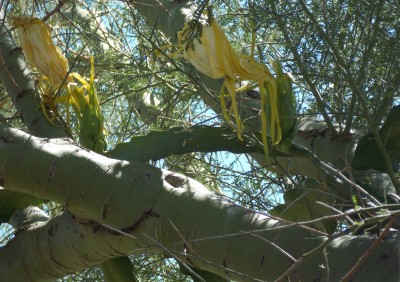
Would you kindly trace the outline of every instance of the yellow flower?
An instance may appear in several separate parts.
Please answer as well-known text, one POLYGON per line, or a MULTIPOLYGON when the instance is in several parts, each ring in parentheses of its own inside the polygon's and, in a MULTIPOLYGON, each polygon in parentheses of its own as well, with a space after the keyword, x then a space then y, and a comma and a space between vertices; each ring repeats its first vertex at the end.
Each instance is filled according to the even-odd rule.
POLYGON ((263 81, 273 79, 272 75, 264 64, 257 63, 254 59, 246 55, 239 55, 235 52, 226 36, 215 19, 212 19, 209 24, 204 24, 201 30, 201 36, 193 40, 193 45, 188 45, 185 34, 188 34, 189 25, 185 25, 184 29, 178 33, 178 40, 180 44, 185 45, 183 57, 191 62, 196 69, 206 75, 216 79, 222 78, 226 76, 243 80, 263 81))
POLYGON ((183 57, 189 61, 200 72, 212 78, 217 79, 223 78, 224 82, 220 95, 222 112, 226 120, 230 123, 230 118, 226 108, 225 99, 225 90, 228 91, 232 104, 233 113, 237 127, 238 138, 242 140, 241 135, 243 130, 243 126, 239 115, 236 97, 238 90, 234 85, 240 81, 251 81, 258 86, 262 97, 261 102, 262 136, 265 154, 268 155, 267 136, 267 127, 270 126, 270 134, 273 146, 281 141, 281 133, 280 122, 277 105, 277 85, 276 80, 267 67, 263 64, 256 62, 253 57, 246 55, 238 55, 233 49, 229 41, 221 28, 212 15, 208 15, 209 19, 201 23, 202 19, 198 21, 193 20, 186 23, 182 31, 178 32, 179 50, 183 53, 183 57))
POLYGON ((59 103, 67 103, 67 107, 66 111, 68 124, 70 123, 69 104, 71 104, 79 122, 79 130, 78 135, 82 146, 103 153, 105 149, 104 122, 94 83, 94 60, 91 56, 91 69, 89 83, 77 73, 68 74, 68 61, 61 52, 61 50, 53 44, 50 32, 48 28, 40 19, 25 17, 15 17, 13 21, 21 46, 28 62, 41 74, 37 87, 42 99, 42 109, 44 114, 48 121, 54 125, 51 118, 48 117, 46 108, 50 108, 50 110, 60 118, 56 105, 59 103), (68 93, 54 98, 54 92, 61 87, 68 93), (83 85, 78 87, 76 82, 74 82, 74 77, 83 85))
MULTIPOLYGON (((65 58, 60 49, 53 44, 49 29, 39 18, 23 17, 14 17, 12 23, 16 30, 20 44, 27 60, 33 68, 34 68, 43 76, 48 80, 50 87, 53 91, 60 87, 67 75, 69 67, 67 59, 65 58)), ((72 78, 68 78, 69 82, 72 78)))
POLYGON ((104 121, 94 82, 94 59, 92 56, 90 60, 91 64, 89 82, 77 73, 72 73, 72 76, 78 80, 83 85, 79 87, 77 83, 69 83, 67 87, 68 96, 66 95, 56 98, 55 102, 70 102, 78 120, 79 124, 78 134, 80 143, 83 147, 90 149, 102 154, 106 147, 105 136, 104 121))

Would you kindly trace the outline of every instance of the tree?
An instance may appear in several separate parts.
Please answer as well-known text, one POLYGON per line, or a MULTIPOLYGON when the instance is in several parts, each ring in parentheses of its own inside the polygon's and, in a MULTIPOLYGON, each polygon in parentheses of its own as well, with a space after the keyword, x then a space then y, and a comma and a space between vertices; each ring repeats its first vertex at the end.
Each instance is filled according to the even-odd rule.
MULTIPOLYGON (((161 46, 172 45, 190 13, 197 16, 210 9, 208 1, 194 4, 159 0, 155 1, 55 1, 13 4, 2 0, 2 17, 0 78, 3 86, 2 121, 0 135, 0 211, 3 222, 10 221, 16 232, 0 250, 0 269, 8 281, 49 281, 98 265, 107 281, 161 280, 164 274, 171 280, 191 278, 196 281, 269 281, 289 279, 293 281, 325 280, 330 281, 397 281, 399 276, 398 206, 399 107, 395 106, 399 83, 398 18, 395 2, 365 3, 346 1, 335 2, 245 1, 214 1, 212 11, 237 52, 251 54, 251 41, 256 47, 254 57, 279 73, 267 60, 278 61, 297 78, 294 88, 298 104, 295 117, 279 112, 282 125, 288 117, 297 119, 296 135, 285 149, 263 140, 261 110, 262 88, 246 89, 235 94, 244 128, 241 141, 237 135, 238 119, 227 120, 221 110, 220 89, 224 79, 214 79, 198 72, 187 61, 172 56, 161 46), (35 69, 27 66, 21 49, 17 46, 9 24, 12 16, 29 15, 36 10, 52 28, 53 42, 63 50, 72 71, 90 78, 90 56, 94 57, 95 77, 87 79, 89 92, 96 86, 106 129, 107 151, 92 152, 82 141, 90 129, 82 128, 82 123, 99 116, 85 115, 83 108, 66 96, 51 104, 45 101, 41 88, 47 82, 39 79, 35 69), (159 260, 165 262, 154 274, 147 270, 159 260), (234 172, 242 164, 243 172, 234 172), (237 155, 225 155, 219 152, 230 152, 237 155), (263 145, 269 146, 267 157, 263 145)), ((226 96, 227 108, 233 108, 232 96, 226 96)), ((88 279, 97 275, 95 269, 84 274, 88 279)), ((55 95, 61 98, 64 90, 56 90, 55 95)))

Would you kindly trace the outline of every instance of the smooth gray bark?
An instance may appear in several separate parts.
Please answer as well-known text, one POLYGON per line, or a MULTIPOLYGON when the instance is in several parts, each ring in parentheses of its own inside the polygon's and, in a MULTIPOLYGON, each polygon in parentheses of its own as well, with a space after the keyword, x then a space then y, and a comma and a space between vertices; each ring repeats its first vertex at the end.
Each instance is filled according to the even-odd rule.
MULTIPOLYGON (((0 261, 7 262, 0 265, 0 271, 7 277, 30 277, 41 281, 74 272, 107 259, 125 254, 155 252, 172 254, 188 264, 240 281, 273 280, 280 276, 293 262, 277 246, 296 259, 324 242, 328 238, 319 233, 298 225, 286 225, 280 221, 237 206, 212 193, 201 184, 189 178, 147 165, 110 159, 78 147, 63 139, 41 139, 14 129, 2 128, 0 135, 0 181, 6 189, 27 193, 63 204, 72 216, 66 212, 44 224, 37 224, 18 232, 16 237, 4 248, 0 249, 0 261), (32 158, 38 161, 32 167, 32 158), (130 235, 122 235, 121 231, 130 235)), ((380 281, 396 281, 399 276, 398 262, 399 258, 397 232, 388 236, 372 254, 356 277, 356 281, 380 281)), ((326 249, 329 265, 329 281, 334 281, 346 273, 373 242, 374 237, 342 236, 329 244, 326 249)), ((310 281, 321 278, 326 281, 327 268, 320 252, 303 264, 290 276, 293 281, 310 281)))
MULTIPOLYGON (((110 258, 133 253, 163 253, 172 254, 189 264, 238 280, 274 280, 294 263, 275 247, 280 247, 297 259, 326 240, 322 235, 296 225, 283 227, 284 223, 260 214, 238 207, 211 193, 201 184, 189 178, 142 164, 113 160, 93 153, 76 146, 65 139, 40 139, 22 132, 3 128, 0 135, 0 185, 10 190, 22 192, 58 202, 64 205, 67 211, 50 221, 33 225, 18 232, 15 238, 0 250, 0 271, 7 281, 47 281, 100 263, 110 258), (121 231, 130 235, 122 235, 121 231)), ((65 136, 61 128, 48 131, 49 126, 37 106, 39 98, 34 96, 33 81, 29 79, 23 58, 7 33, 3 33, 0 44, 5 64, 9 69, 1 68, 0 75, 30 132, 37 136, 65 136)), ((320 252, 300 266, 296 272, 291 273, 292 281, 330 280, 335 282, 350 269, 371 245, 375 237, 342 236, 329 244, 326 249, 329 263, 329 278, 327 265, 320 252)), ((356 281, 398 281, 399 275, 398 233, 390 233, 369 258, 355 278, 356 281)), ((166 26, 172 35, 184 25, 180 7, 176 1, 134 1, 153 4, 163 12, 167 7, 170 12, 160 17, 147 5, 142 12, 171 22, 166 26)), ((313 149, 317 149, 315 139, 320 142, 318 148, 326 148, 326 141, 335 147, 335 141, 321 135, 304 138, 313 149)), ((306 175, 317 172, 313 166, 308 169, 300 159, 297 164, 289 160, 290 167, 306 175)), ((338 153, 331 155, 334 159, 352 149, 355 140, 350 140, 348 146, 345 142, 338 153)), ((204 94, 205 102, 218 112, 219 104, 215 100, 204 94)), ((219 82, 204 77, 205 84, 214 90, 219 88, 219 82)), ((323 160, 324 150, 319 150, 323 160)))

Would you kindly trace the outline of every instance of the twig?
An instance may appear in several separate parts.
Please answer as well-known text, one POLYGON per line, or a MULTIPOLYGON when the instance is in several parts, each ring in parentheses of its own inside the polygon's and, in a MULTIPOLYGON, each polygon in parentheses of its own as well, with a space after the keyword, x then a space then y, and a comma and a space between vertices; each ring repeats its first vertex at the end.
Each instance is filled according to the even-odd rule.
POLYGON ((216 268, 223 269, 224 272, 228 275, 234 274, 234 275, 242 277, 244 279, 238 279, 238 281, 244 281, 261 282, 265 282, 265 280, 262 280, 255 277, 253 277, 247 274, 236 271, 227 267, 222 266, 219 264, 208 260, 198 256, 194 256, 190 254, 185 253, 176 251, 173 252, 177 254, 178 255, 184 257, 188 260, 195 260, 200 262, 204 265, 208 265, 212 266, 216 268))
POLYGON ((287 252, 277 245, 269 240, 259 235, 255 234, 250 234, 254 237, 258 238, 267 243, 273 247, 277 249, 288 258, 293 262, 296 262, 296 259, 287 252))
POLYGON ((325 263, 326 271, 326 279, 327 277, 326 281, 329 282, 330 272, 329 261, 327 251, 325 247, 322 251, 322 255, 325 263))
POLYGON ((47 21, 53 14, 58 13, 61 11, 61 7, 69 1, 70 0, 59 0, 59 2, 57 6, 51 11, 46 14, 42 19, 43 22, 47 21))
POLYGON ((340 237, 345 234, 343 233, 345 232, 341 232, 333 236, 330 236, 328 239, 318 246, 310 251, 302 255, 288 270, 275 280, 275 282, 287 281, 287 277, 293 272, 303 263, 308 259, 318 254, 319 254, 322 249, 325 249, 326 246, 335 239, 340 237))
POLYGON ((274 14, 276 18, 276 21, 280 29, 282 30, 285 40, 288 44, 290 48, 294 58, 304 78, 314 97, 316 101, 317 106, 328 128, 331 137, 337 136, 337 132, 335 127, 332 122, 331 118, 329 116, 326 111, 326 104, 324 103, 321 95, 317 88, 308 75, 306 70, 301 60, 300 55, 297 48, 290 37, 286 25, 282 20, 282 16, 278 15, 274 1, 272 1, 272 9, 274 14))
POLYGON ((340 215, 342 215, 353 225, 355 224, 353 220, 346 214, 335 208, 327 204, 322 202, 317 201, 314 203, 316 203, 325 207, 331 210, 336 212, 340 215))
POLYGON ((143 236, 147 238, 153 242, 159 247, 162 249, 169 255, 181 263, 183 267, 187 269, 192 275, 196 276, 199 280, 200 281, 206 282, 200 275, 195 272, 185 263, 171 252, 171 251, 158 241, 151 237, 146 234, 142 234, 143 236))
MULTIPOLYGON (((285 220, 271 216, 268 216, 272 219, 275 219, 288 224, 286 225, 276 226, 269 228, 247 231, 243 231, 234 233, 212 236, 194 239, 187 240, 187 239, 181 242, 177 242, 177 244, 182 244, 186 242, 190 242, 190 243, 203 241, 213 239, 225 239, 231 237, 239 236, 256 234, 265 232, 270 231, 276 231, 297 226, 314 233, 319 236, 326 236, 326 233, 313 229, 305 225, 316 223, 322 220, 330 219, 339 218, 349 215, 355 214, 368 211, 373 211, 391 208, 400 208, 400 204, 391 204, 383 206, 376 207, 362 208, 355 210, 349 211, 344 213, 325 216, 319 218, 307 221, 295 223, 285 220)), ((400 210, 396 211, 392 211, 392 213, 384 216, 396 215, 400 215, 400 210)))
POLYGON ((186 239, 176 226, 169 218, 169 221, 174 230, 176 231, 178 235, 183 241, 183 243, 186 249, 187 248, 192 254, 196 254, 196 253, 193 248, 189 243, 188 245, 188 241, 186 239))
POLYGON ((393 169, 390 158, 387 152, 384 144, 376 126, 372 118, 368 112, 368 106, 365 97, 359 88, 350 69, 341 55, 339 51, 334 44, 330 38, 321 27, 316 19, 303 0, 299 0, 300 3, 304 11, 310 19, 321 36, 331 49, 336 59, 339 66, 343 69, 346 76, 348 82, 351 87, 353 92, 358 96, 361 106, 363 110, 368 124, 372 132, 378 147, 379 151, 384 159, 387 169, 387 171, 396 190, 397 194, 400 194, 400 185, 399 181, 395 175, 393 169))
POLYGON ((398 201, 399 203, 400 201, 400 196, 394 193, 387 193, 387 195, 397 199, 398 201))
MULTIPOLYGON (((372 14, 371 18, 366 18, 364 26, 365 29, 365 25, 370 25, 370 22, 372 22, 372 17, 374 17, 372 28, 372 34, 370 38, 368 38, 369 43, 364 51, 363 56, 362 63, 360 67, 361 72, 357 84, 361 84, 364 79, 367 66, 370 62, 370 58, 373 53, 377 40, 377 35, 380 29, 382 19, 380 15, 381 11, 384 6, 384 1, 380 1, 377 6, 378 8, 376 16, 372 14)), ((352 95, 352 96, 348 110, 349 113, 353 113, 356 105, 357 95, 352 95)), ((350 133, 350 131, 352 126, 353 120, 350 116, 346 122, 345 128, 343 132, 345 134, 350 133)))
POLYGON ((306 157, 312 161, 315 165, 325 171, 326 174, 329 175, 335 176, 341 180, 347 183, 361 192, 373 202, 379 206, 383 205, 374 197, 360 186, 350 180, 338 170, 334 168, 322 161, 311 151, 307 148, 301 145, 297 144, 293 144, 292 148, 292 152, 301 157, 306 157))
POLYGON ((8 77, 10 81, 13 85, 15 87, 17 94, 17 98, 18 96, 18 95, 22 94, 23 91, 16 82, 13 77, 9 71, 9 70, 4 60, 2 52, 0 52, 0 64, 3 69, 5 73, 8 77))
POLYGON ((387 235, 391 228, 397 220, 396 216, 392 215, 390 220, 383 231, 378 238, 376 238, 370 246, 365 252, 358 260, 356 264, 352 267, 352 269, 341 278, 340 282, 345 282, 350 281, 351 278, 356 274, 367 259, 373 252, 382 242, 385 236, 387 235))

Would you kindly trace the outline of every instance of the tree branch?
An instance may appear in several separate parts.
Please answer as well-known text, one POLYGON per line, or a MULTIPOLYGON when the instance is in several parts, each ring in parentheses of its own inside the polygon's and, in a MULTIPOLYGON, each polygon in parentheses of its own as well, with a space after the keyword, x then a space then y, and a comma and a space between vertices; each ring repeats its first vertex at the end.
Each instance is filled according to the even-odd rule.
MULTIPOLYGON (((64 275, 111 258, 131 253, 164 252, 164 248, 189 265, 216 273, 227 278, 241 281, 274 280, 289 268, 292 261, 287 257, 287 253, 296 258, 320 245, 326 238, 298 225, 285 226, 285 223, 237 206, 212 193, 201 184, 189 178, 140 163, 113 160, 78 147, 63 139, 44 139, 35 137, 14 129, 0 128, 0 181, 6 189, 27 193, 63 204, 72 216, 63 215, 51 220, 47 223, 23 230, 4 248, 0 249, 0 260, 8 263, 0 265, 3 275, 19 275, 13 272, 22 260, 35 257, 46 248, 50 257, 43 260, 26 260, 30 263, 20 270, 33 277, 42 273, 47 277, 64 275), (78 250, 79 256, 71 256, 64 266, 65 246, 78 250), (77 226, 76 222, 65 224, 55 224, 64 217, 70 222, 71 218, 84 226, 77 226), (56 265, 63 262, 63 269, 55 272, 48 264, 56 265), (76 237, 62 229, 76 226, 71 232, 76 232, 76 237), (285 248, 285 254, 266 241, 285 248), (258 239, 250 231, 257 231, 265 240, 258 239), (27 236, 37 236, 40 240, 26 240, 27 236), (32 168, 32 159, 41 160, 32 168), (87 259, 81 262, 82 255, 87 259), (108 247, 102 252, 104 244, 108 247)), ((341 263, 331 263, 330 270, 333 275, 344 275, 346 270, 344 266, 354 262, 371 244, 373 237, 343 236, 329 244, 328 258, 330 262, 340 259, 341 263), (347 259, 349 251, 352 255, 347 259)), ((400 274, 396 264, 389 264, 379 258, 384 255, 398 261, 397 239, 386 239, 370 257, 370 263, 379 268, 390 277, 400 274)), ((291 279, 298 280, 310 279, 310 272, 317 278, 326 275, 313 257, 306 261, 292 274, 291 279)), ((370 274, 361 273, 361 278, 370 279, 370 274)), ((322 261, 322 254, 314 257, 322 261)))
POLYGON ((364 95, 361 91, 357 84, 355 79, 348 65, 345 61, 340 52, 335 46, 332 41, 319 24, 311 12, 307 7, 303 0, 300 0, 300 5, 301 3, 303 9, 310 19, 313 24, 329 47, 330 47, 339 65, 343 70, 351 87, 353 92, 358 96, 362 108, 371 131, 372 131, 380 152, 385 162, 389 175, 396 190, 397 194, 400 194, 400 182, 394 174, 393 167, 389 156, 385 148, 385 146, 379 134, 378 130, 373 121, 370 115, 368 110, 368 106, 364 95))

